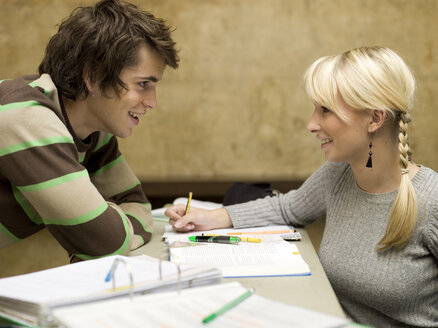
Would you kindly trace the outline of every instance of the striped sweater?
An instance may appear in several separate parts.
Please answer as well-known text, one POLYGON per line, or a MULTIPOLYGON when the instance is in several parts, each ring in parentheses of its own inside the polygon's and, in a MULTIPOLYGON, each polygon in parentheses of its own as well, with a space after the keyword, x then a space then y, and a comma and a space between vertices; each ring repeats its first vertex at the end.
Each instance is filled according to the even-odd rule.
POLYGON ((140 183, 127 164, 119 151, 116 137, 110 134, 99 132, 94 133, 84 140, 78 140, 71 126, 55 86, 47 73, 40 76, 27 76, 11 80, 0 81, 0 248, 6 247, 46 227, 71 256, 85 260, 115 254, 125 254, 149 241, 151 237, 152 219, 150 212, 150 204, 142 191, 140 183))

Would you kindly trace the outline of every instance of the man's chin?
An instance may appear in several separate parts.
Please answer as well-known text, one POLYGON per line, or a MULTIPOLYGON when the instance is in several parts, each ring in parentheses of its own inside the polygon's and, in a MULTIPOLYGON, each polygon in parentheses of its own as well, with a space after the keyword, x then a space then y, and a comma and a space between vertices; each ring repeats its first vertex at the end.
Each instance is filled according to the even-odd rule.
POLYGON ((111 133, 114 135, 119 138, 127 138, 131 136, 133 131, 131 130, 133 129, 130 129, 126 131, 119 131, 116 133, 111 133))

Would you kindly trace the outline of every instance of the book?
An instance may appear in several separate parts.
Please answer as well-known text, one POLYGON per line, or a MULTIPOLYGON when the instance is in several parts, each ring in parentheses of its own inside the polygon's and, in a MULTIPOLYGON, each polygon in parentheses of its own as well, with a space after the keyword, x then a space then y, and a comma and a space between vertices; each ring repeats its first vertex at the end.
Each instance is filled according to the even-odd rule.
POLYGON ((299 252, 297 245, 284 241, 282 235, 291 233, 295 230, 285 226, 272 226, 243 229, 221 229, 183 233, 172 232, 172 227, 167 225, 163 237, 169 246, 169 255, 170 261, 181 264, 205 265, 218 267, 221 271, 224 278, 247 277, 264 277, 298 275, 310 275, 311 271, 299 252), (189 243, 188 237, 205 234, 253 237, 260 239, 261 243, 241 242, 239 244, 189 243))
POLYGON ((122 298, 95 303, 88 305, 79 305, 56 309, 53 314, 61 327, 72 328, 95 327, 118 328, 169 327, 186 328, 207 327, 202 322, 205 318, 230 304, 235 304, 207 323, 209 327, 225 327, 229 328, 240 327, 285 327, 308 328, 326 328, 343 327, 350 323, 348 319, 325 314, 275 301, 257 295, 257 291, 238 303, 234 301, 248 290, 236 281, 209 286, 199 287, 183 290, 179 293, 174 291, 135 297, 132 301, 127 298, 122 298))
POLYGON ((120 297, 164 291, 171 289, 191 287, 220 282, 222 277, 220 271, 212 267, 203 267, 188 265, 177 266, 172 263, 156 259, 145 255, 134 257, 112 256, 80 262, 37 272, 0 279, 0 316, 21 324, 32 326, 50 326, 53 320, 52 311, 56 308, 120 297), (124 263, 123 267, 116 270, 117 262, 124 263))

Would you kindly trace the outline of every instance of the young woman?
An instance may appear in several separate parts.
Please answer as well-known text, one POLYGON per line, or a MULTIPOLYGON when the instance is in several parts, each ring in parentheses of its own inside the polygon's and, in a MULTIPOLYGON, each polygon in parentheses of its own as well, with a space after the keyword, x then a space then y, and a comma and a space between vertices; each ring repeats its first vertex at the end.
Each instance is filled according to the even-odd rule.
POLYGON ((411 162, 407 135, 407 129, 414 98, 415 82, 412 73, 402 59, 391 49, 379 47, 366 47, 351 50, 339 55, 320 58, 309 67, 305 75, 306 90, 315 107, 307 129, 316 135, 327 160, 300 188, 281 195, 210 211, 194 209, 184 216, 184 206, 176 206, 167 210, 170 222, 178 231, 201 230, 230 227, 239 228, 275 224, 307 225, 322 217, 326 217, 326 225, 319 252, 321 263, 347 315, 357 322, 377 327, 438 327, 438 174, 431 169, 411 162))

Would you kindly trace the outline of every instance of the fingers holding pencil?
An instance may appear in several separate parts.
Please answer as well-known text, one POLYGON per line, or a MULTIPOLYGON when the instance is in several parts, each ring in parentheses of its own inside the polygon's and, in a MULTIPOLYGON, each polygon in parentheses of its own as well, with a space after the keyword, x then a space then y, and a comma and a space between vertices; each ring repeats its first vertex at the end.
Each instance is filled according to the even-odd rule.
POLYGON ((213 210, 208 210, 182 205, 175 205, 166 210, 165 215, 169 217, 169 222, 175 230, 181 232, 198 231, 202 231, 223 228, 227 228, 232 226, 228 213, 224 208, 221 208, 213 210), (190 209, 187 211, 187 206, 190 209))
POLYGON ((169 223, 173 226, 174 230, 180 232, 199 231, 210 230, 219 228, 218 224, 219 225, 221 221, 216 219, 216 210, 209 210, 201 209, 194 207, 190 207, 190 210, 188 214, 185 214, 185 205, 176 205, 166 210, 165 214, 169 217, 169 223))

